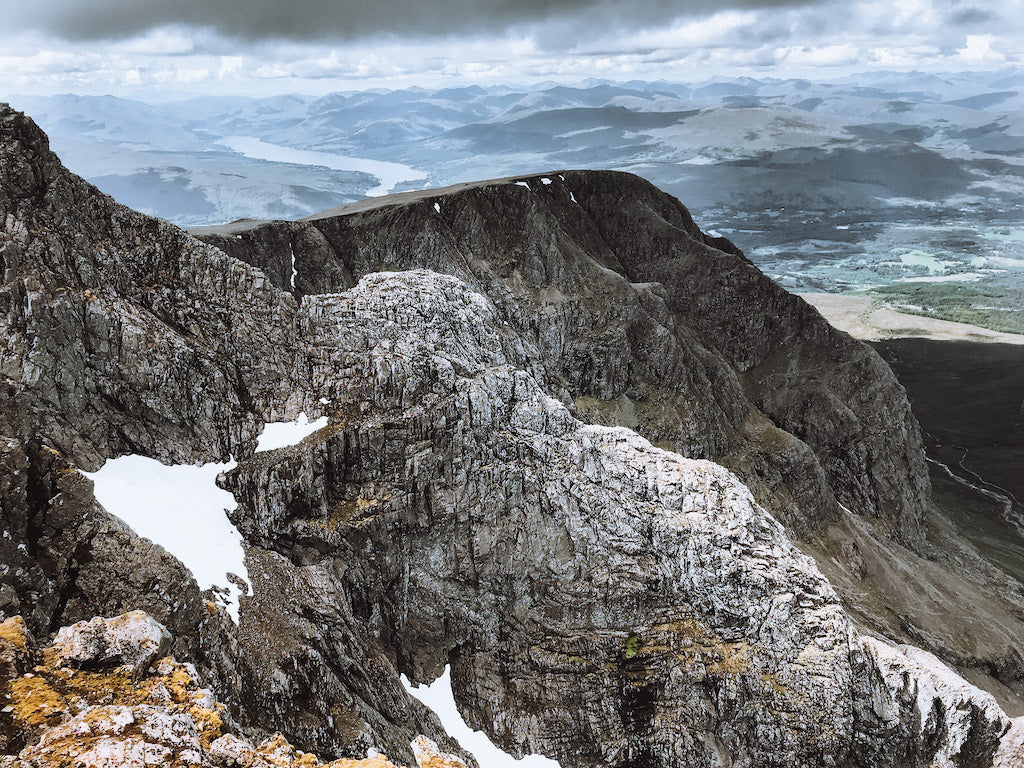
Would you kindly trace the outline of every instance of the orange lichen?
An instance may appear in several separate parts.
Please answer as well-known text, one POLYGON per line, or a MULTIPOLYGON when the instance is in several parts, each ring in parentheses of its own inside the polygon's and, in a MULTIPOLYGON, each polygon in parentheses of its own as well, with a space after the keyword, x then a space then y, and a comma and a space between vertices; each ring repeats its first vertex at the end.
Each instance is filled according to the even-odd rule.
POLYGON ((363 759, 340 759, 322 765, 322 768, 402 768, 393 763, 383 756, 377 756, 363 759))
MULTIPOLYGON (((298 751, 280 734, 255 747, 234 736, 224 734, 223 705, 215 702, 207 691, 200 689, 189 668, 169 657, 156 662, 147 675, 139 680, 127 667, 87 670, 64 666, 58 649, 52 646, 42 652, 43 663, 35 667, 33 672, 8 680, 9 715, 15 730, 4 734, 9 743, 29 744, 22 753, 35 764, 53 768, 74 768, 88 752, 101 748, 109 752, 104 759, 123 753, 127 756, 155 750, 175 755, 185 747, 172 733, 168 742, 144 736, 139 726, 163 711, 167 715, 187 716, 193 723, 203 750, 209 752, 217 739, 227 740, 227 751, 238 750, 239 759, 257 756, 267 765, 295 768, 403 768, 379 754, 362 759, 340 759, 324 764, 314 755, 298 751)), ((442 754, 431 741, 420 736, 413 745, 421 768, 466 768, 457 756, 442 754)), ((36 653, 19 617, 0 624, 0 641, 24 653, 36 653)), ((177 756, 171 759, 171 765, 185 765, 177 756)))
POLYGON ((49 724, 54 718, 62 715, 67 710, 67 700, 54 690, 44 679, 34 676, 23 676, 10 682, 10 705, 13 709, 11 713, 16 722, 33 728, 49 724))
POLYGON ((673 654, 677 660, 689 667, 700 666, 709 674, 743 674, 750 670, 751 645, 745 641, 727 642, 700 622, 688 618, 680 620, 665 622, 652 626, 643 633, 643 641, 638 650, 638 655, 649 656, 673 654))
POLYGON ((24 620, 19 616, 14 616, 0 623, 0 639, 9 643, 15 647, 18 651, 26 651, 28 648, 28 642, 27 629, 24 620))

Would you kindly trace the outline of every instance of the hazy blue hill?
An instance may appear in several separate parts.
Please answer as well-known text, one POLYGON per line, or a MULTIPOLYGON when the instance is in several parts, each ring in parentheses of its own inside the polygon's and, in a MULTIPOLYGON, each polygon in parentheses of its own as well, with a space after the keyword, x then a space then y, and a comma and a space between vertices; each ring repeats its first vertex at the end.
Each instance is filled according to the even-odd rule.
POLYGON ((166 105, 106 97, 12 98, 12 103, 38 120, 70 167, 126 203, 186 225, 215 223, 240 217, 299 217, 361 197, 380 184, 364 173, 247 157, 232 152, 220 141, 241 135, 282 147, 347 155, 359 169, 371 161, 399 163, 428 178, 423 182, 401 182, 394 190, 569 167, 618 168, 642 175, 683 200, 703 226, 728 234, 768 273, 792 290, 830 290, 886 287, 887 295, 924 311, 978 315, 1003 327, 1024 322, 1010 296, 1024 269, 1024 75, 1006 72, 956 74, 872 72, 827 83, 798 79, 719 78, 693 83, 587 81, 579 84, 362 91, 313 96, 199 98, 166 105))

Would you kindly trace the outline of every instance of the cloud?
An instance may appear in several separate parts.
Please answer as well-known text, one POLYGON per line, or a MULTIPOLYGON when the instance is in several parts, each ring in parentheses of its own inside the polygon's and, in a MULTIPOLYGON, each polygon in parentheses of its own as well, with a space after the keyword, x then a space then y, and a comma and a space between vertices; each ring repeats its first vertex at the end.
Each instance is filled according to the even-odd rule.
POLYGON ((955 71, 981 67, 1021 66, 1024 61, 1024 21, 1003 13, 995 0, 723 0, 576 0, 451 0, 447 3, 404 0, 357 4, 348 0, 145 0, 51 0, 21 3, 0 58, 9 93, 118 92, 149 99, 201 93, 322 93, 346 89, 536 82, 549 79, 571 82, 592 78, 695 81, 716 75, 823 77, 881 68, 955 71))
POLYGON ((955 12, 950 17, 951 23, 955 26, 965 26, 981 24, 988 24, 998 20, 997 14, 975 7, 968 7, 955 12))
POLYGON ((594 31, 627 30, 671 22, 679 18, 706 16, 724 10, 765 9, 812 5, 819 0, 448 0, 439 3, 420 0, 391 0, 385 3, 362 0, 305 0, 296 3, 279 0, 118 0, 53 0, 44 3, 24 4, 13 21, 27 28, 54 34, 68 40, 113 40, 133 38, 173 24, 207 30, 228 38, 246 41, 273 40, 317 41, 344 40, 378 36, 447 36, 453 34, 502 34, 510 30, 536 31, 553 22, 571 39, 582 39, 594 31))
POLYGON ((1001 51, 994 49, 995 38, 991 35, 967 35, 966 44, 958 53, 959 58, 971 66, 998 65, 1007 61, 1005 56, 1001 51))

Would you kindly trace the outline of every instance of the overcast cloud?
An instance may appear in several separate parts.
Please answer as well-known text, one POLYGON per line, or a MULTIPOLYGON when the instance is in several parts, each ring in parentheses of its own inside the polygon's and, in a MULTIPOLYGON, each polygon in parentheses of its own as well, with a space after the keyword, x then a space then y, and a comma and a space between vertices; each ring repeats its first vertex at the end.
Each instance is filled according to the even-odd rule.
POLYGON ((304 0, 295 3, 276 0, 53 0, 31 3, 21 1, 16 11, 22 26, 52 33, 68 40, 103 40, 131 38, 163 26, 177 25, 213 31, 223 37, 249 41, 282 40, 302 41, 349 40, 370 36, 420 37, 459 34, 503 34, 509 31, 535 32, 552 23, 563 28, 567 23, 589 32, 606 31, 611 24, 620 31, 670 22, 682 16, 710 15, 721 10, 780 8, 809 4, 815 0, 492 0, 447 0, 438 3, 421 0, 304 0))
POLYGON ((702 80, 715 75, 835 76, 866 69, 918 69, 934 71, 1019 68, 1024 60, 1024 0, 631 0, 477 0, 362 2, 349 0, 45 0, 0 0, 7 32, 0 53, 0 75, 13 93, 81 92, 174 97, 178 93, 246 93, 321 92, 372 87, 402 87, 588 78, 702 80))

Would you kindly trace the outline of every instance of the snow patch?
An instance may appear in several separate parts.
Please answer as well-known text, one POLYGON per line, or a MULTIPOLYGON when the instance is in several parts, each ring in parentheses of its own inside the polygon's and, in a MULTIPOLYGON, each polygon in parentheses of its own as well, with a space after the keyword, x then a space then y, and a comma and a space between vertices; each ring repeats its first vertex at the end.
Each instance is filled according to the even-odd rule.
POLYGON ((295 282, 297 275, 296 264, 296 260, 293 246, 290 246, 291 262, 291 287, 293 291, 295 288, 295 282))
POLYGON ((297 444, 308 436, 327 425, 327 417, 324 416, 312 422, 308 421, 305 412, 299 414, 298 420, 291 422, 280 422, 266 423, 264 428, 257 440, 256 452, 268 451, 290 446, 297 444))
POLYGON ((546 185, 550 185, 552 182, 551 178, 543 177, 541 179, 542 184, 546 185))
POLYGON ((435 212, 439 214, 441 212, 439 203, 435 202, 433 205, 435 212))
POLYGON ((126 455, 106 461, 97 472, 83 474, 93 481, 95 498, 108 512, 120 518, 138 534, 162 547, 179 560, 191 571, 201 590, 215 586, 227 592, 224 604, 237 624, 239 588, 225 577, 229 572, 249 582, 241 536, 225 514, 237 506, 234 495, 216 485, 217 475, 236 467, 235 462, 194 465, 166 465, 154 459, 138 455, 126 455))
POLYGON ((531 189, 528 183, 520 180, 521 181, 516 181, 515 184, 518 185, 522 186, 529 190, 531 189))
POLYGON ((402 675, 401 680, 408 693, 434 711, 448 735, 457 740, 462 747, 476 758, 479 765, 489 768, 560 768, 557 761, 537 755, 530 755, 520 759, 516 759, 496 746, 483 732, 473 730, 465 721, 458 710, 451 688, 450 675, 450 666, 446 666, 442 675, 428 685, 414 688, 406 676, 402 675))

